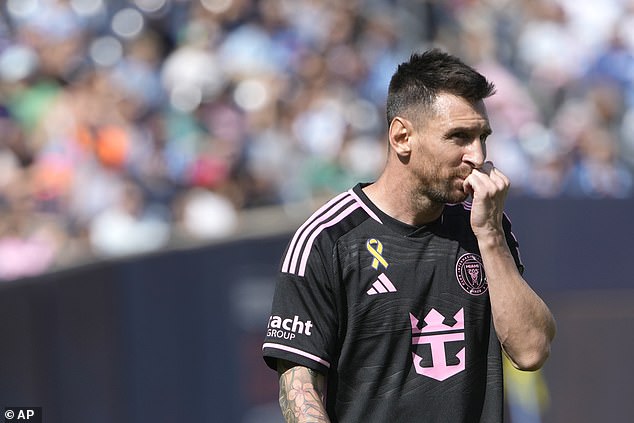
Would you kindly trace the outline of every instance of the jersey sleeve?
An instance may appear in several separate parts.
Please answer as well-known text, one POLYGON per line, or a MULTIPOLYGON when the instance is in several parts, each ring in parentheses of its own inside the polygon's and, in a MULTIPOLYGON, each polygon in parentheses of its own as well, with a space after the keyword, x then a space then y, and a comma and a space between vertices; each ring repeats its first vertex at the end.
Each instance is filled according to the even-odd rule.
POLYGON ((506 240, 519 272, 523 275, 525 268, 521 258, 519 246, 519 242, 512 231, 511 221, 505 213, 503 216, 503 227, 505 234, 506 240))
POLYGON ((280 271, 277 282, 263 348, 263 357, 269 367, 277 370, 277 360, 282 359, 326 374, 331 365, 333 355, 333 349, 336 344, 337 328, 336 309, 331 282, 332 272, 328 261, 333 252, 321 251, 317 245, 313 245, 305 267, 302 272, 280 271))

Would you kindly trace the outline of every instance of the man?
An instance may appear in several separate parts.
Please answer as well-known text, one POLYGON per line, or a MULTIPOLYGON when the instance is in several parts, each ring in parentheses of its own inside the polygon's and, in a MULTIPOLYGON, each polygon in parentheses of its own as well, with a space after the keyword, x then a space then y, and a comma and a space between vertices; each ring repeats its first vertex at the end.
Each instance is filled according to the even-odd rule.
POLYGON ((287 422, 500 422, 503 417, 502 349, 518 369, 533 370, 540 368, 548 356, 556 325, 548 308, 523 279, 518 246, 502 208, 510 185, 506 176, 486 160, 486 139, 492 133, 483 100, 494 93, 494 85, 455 57, 435 49, 412 57, 398 67, 390 82, 387 103, 389 149, 386 167, 375 183, 359 185, 328 202, 297 230, 283 257, 263 352, 266 363, 280 373, 280 405, 287 422), (472 195, 472 203, 463 202, 472 195))

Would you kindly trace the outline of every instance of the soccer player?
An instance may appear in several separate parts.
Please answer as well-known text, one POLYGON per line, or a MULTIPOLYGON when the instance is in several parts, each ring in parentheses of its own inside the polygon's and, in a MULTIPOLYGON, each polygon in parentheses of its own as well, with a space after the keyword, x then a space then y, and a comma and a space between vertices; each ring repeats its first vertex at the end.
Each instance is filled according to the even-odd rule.
POLYGON ((384 170, 375 182, 360 184, 332 199, 309 218, 294 234, 283 256, 263 349, 264 361, 279 373, 281 410, 287 422, 500 422, 503 418, 502 350, 516 367, 527 371, 540 368, 548 356, 556 325, 548 308, 522 277, 523 267, 510 223, 503 210, 510 180, 486 158, 486 141, 491 132, 484 101, 494 93, 494 85, 453 55, 435 49, 415 55, 399 66, 391 80, 387 97, 388 156, 384 170))

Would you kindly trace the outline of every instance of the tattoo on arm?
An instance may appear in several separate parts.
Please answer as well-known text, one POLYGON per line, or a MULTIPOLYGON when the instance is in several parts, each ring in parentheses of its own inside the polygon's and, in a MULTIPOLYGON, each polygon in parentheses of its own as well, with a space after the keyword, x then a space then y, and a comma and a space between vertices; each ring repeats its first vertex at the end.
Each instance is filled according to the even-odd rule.
POLYGON ((325 386, 326 380, 325 376, 311 369, 283 361, 279 361, 278 368, 280 391, 279 401, 282 413, 287 423, 318 423, 329 422, 325 407, 325 386))

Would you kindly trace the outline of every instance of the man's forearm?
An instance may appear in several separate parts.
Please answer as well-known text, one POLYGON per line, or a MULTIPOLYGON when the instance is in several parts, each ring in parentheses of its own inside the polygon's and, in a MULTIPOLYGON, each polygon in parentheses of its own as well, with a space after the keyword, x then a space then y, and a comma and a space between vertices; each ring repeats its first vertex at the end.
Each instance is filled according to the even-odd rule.
POLYGON ((278 367, 280 390, 279 402, 282 413, 287 423, 330 423, 324 404, 325 402, 325 377, 317 372, 302 366, 293 366, 288 363, 282 362, 278 367))
POLYGON ((496 237, 479 241, 479 245, 488 282, 493 318, 497 334, 504 348, 512 362, 519 368, 523 370, 534 370, 540 367, 549 355, 550 344, 555 334, 555 323, 551 313, 546 305, 542 300, 530 287, 517 270, 515 263, 502 234, 496 237))

